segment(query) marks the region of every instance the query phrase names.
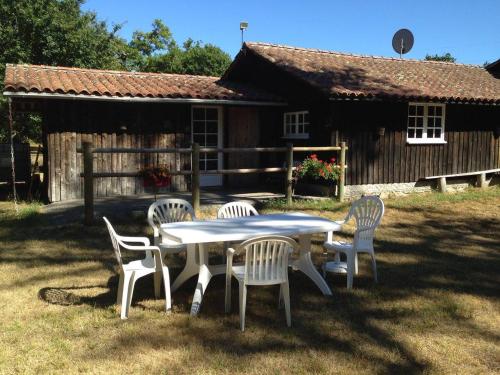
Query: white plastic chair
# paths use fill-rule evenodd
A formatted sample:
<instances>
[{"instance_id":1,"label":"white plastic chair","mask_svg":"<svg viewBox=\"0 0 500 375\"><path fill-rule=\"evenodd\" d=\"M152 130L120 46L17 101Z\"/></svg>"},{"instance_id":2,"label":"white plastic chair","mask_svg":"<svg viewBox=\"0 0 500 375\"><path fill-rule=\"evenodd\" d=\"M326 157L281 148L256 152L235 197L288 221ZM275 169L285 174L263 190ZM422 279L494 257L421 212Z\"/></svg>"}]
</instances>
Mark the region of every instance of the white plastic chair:
<instances>
[{"instance_id":1,"label":"white plastic chair","mask_svg":"<svg viewBox=\"0 0 500 375\"><path fill-rule=\"evenodd\" d=\"M171 301L169 271L167 266L163 264L162 257L160 250L157 246L150 246L150 240L145 237L128 237L118 235L107 218L103 217L109 231L115 255L120 267L120 276L118 289L117 304L121 306L121 319L128 318L133 292L136 280L142 277L160 270L159 274L163 276L166 305L166 311L171 310ZM128 250L145 252L145 258L140 260L132 261L127 264L123 264L120 247ZM131 243L140 243L143 245L131 245Z\"/></svg>"},{"instance_id":2,"label":"white plastic chair","mask_svg":"<svg viewBox=\"0 0 500 375\"><path fill-rule=\"evenodd\" d=\"M184 221L192 220L193 221L196 219L194 210L190 203L181 199L160 199L149 206L147 219L150 225L153 229L154 237L154 245L159 247L164 258L168 254L175 254L186 250L186 245L175 242L166 238L162 238L160 234L160 224ZM161 276L158 272L155 276L155 296L159 298L160 288L160 280Z\"/></svg>"},{"instance_id":3,"label":"white plastic chair","mask_svg":"<svg viewBox=\"0 0 500 375\"><path fill-rule=\"evenodd\" d=\"M279 304L283 296L285 307L287 325L291 327L290 300L288 274L288 260L289 254L298 249L298 244L291 238L280 236L267 236L248 240L233 248L228 249L227 256L225 307L226 314L231 311L231 277L233 276L238 280L239 286L239 302L240 322L241 330L244 331L245 325L245 318L247 291L247 285L271 285L280 284L280 293ZM233 256L243 251L245 251L245 261L244 265L233 265Z\"/></svg>"},{"instance_id":4,"label":"white plastic chair","mask_svg":"<svg viewBox=\"0 0 500 375\"><path fill-rule=\"evenodd\" d=\"M375 282L378 281L375 255L373 243L374 235L376 229L380 224L384 211L384 205L382 200L376 196L367 196L361 198L353 203L345 219L337 223L344 224L354 217L356 225L353 242L349 243L340 241L333 241L333 233L329 232L324 246L328 253L335 253L335 261L325 262L323 265L323 276L326 277L326 272L341 273L347 273L347 288L351 290L353 283L353 275L358 273L358 264L357 253L366 253L370 254L372 262L372 271ZM346 254L347 262L340 262L340 253Z\"/></svg>"},{"instance_id":5,"label":"white plastic chair","mask_svg":"<svg viewBox=\"0 0 500 375\"><path fill-rule=\"evenodd\" d=\"M250 204L246 202L240 201L235 202L231 202L226 204L219 208L217 215L217 219L229 218L244 217L251 216L255 216L259 215L256 209Z\"/></svg>"}]
</instances>

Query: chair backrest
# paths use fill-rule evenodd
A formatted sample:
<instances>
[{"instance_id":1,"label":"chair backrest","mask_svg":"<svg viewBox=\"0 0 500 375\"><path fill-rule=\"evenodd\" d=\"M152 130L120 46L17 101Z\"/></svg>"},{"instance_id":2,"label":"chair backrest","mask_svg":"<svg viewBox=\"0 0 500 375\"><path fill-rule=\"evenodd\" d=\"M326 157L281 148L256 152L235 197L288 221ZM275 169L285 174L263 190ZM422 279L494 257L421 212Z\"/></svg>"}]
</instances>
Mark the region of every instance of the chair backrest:
<instances>
[{"instance_id":1,"label":"chair backrest","mask_svg":"<svg viewBox=\"0 0 500 375\"><path fill-rule=\"evenodd\" d=\"M119 241L119 237L109 221L106 217L102 217L105 222L109 232L111 239L115 256L121 268L123 265L121 254Z\"/></svg>"},{"instance_id":2,"label":"chair backrest","mask_svg":"<svg viewBox=\"0 0 500 375\"><path fill-rule=\"evenodd\" d=\"M346 221L353 217L356 223L355 241L373 241L374 233L380 223L384 213L384 202L377 196L365 196L353 202L353 203L347 216Z\"/></svg>"},{"instance_id":3,"label":"chair backrest","mask_svg":"<svg viewBox=\"0 0 500 375\"><path fill-rule=\"evenodd\" d=\"M240 201L235 202L231 202L224 205L219 209L216 217L220 219L225 218L233 218L240 217L255 216L259 215L256 209L250 204L246 202Z\"/></svg>"},{"instance_id":4,"label":"chair backrest","mask_svg":"<svg viewBox=\"0 0 500 375\"><path fill-rule=\"evenodd\" d=\"M149 208L148 213L148 221L154 231L154 236L159 237L159 228L161 224L168 223L192 220L195 220L195 213L193 208L189 202L181 199L160 199L152 204Z\"/></svg>"},{"instance_id":5,"label":"chair backrest","mask_svg":"<svg viewBox=\"0 0 500 375\"><path fill-rule=\"evenodd\" d=\"M248 240L242 243L238 247L245 251L245 269L244 280L245 284L262 284L283 282L288 280L288 258L290 253L298 249L298 245L293 239L282 236L266 236Z\"/></svg>"}]
</instances>

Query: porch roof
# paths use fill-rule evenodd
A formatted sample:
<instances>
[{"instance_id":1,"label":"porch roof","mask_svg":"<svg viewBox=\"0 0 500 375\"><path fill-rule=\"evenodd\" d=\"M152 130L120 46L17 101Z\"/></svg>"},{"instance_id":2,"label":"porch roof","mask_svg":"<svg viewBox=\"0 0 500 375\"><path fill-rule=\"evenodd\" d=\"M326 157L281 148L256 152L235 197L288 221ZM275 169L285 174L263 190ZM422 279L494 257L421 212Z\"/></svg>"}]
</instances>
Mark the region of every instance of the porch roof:
<instances>
[{"instance_id":1,"label":"porch roof","mask_svg":"<svg viewBox=\"0 0 500 375\"><path fill-rule=\"evenodd\" d=\"M117 71L19 64L7 64L4 85L4 95L8 96L35 97L40 96L58 98L91 99L146 101L205 102L245 104L266 105L281 105L286 104L282 98L249 85L232 82L215 77L174 74Z\"/></svg>"}]
</instances>

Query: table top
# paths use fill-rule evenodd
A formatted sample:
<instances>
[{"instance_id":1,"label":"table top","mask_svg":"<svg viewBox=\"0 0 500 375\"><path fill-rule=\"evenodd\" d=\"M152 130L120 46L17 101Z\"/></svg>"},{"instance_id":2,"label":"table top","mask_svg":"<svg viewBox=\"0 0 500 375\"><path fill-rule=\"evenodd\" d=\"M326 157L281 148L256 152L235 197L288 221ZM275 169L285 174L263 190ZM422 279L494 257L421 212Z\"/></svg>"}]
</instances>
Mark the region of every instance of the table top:
<instances>
[{"instance_id":1,"label":"table top","mask_svg":"<svg viewBox=\"0 0 500 375\"><path fill-rule=\"evenodd\" d=\"M337 231L341 229L341 225L328 219L303 213L284 213L280 214L261 215L226 219L221 219L201 221L190 221L162 224L160 228L162 235L169 239L185 244L219 242L230 241L242 241L259 236L274 235L292 236L295 235L321 233L332 231Z\"/></svg>"}]
</instances>

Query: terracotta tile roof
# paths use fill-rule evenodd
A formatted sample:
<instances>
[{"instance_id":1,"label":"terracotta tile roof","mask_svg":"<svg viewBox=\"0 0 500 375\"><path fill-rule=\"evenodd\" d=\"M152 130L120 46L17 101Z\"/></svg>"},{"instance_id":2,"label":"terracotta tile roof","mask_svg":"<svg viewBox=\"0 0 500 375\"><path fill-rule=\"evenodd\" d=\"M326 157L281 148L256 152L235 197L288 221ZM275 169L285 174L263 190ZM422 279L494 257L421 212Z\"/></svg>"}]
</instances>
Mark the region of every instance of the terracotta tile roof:
<instances>
[{"instance_id":1,"label":"terracotta tile roof","mask_svg":"<svg viewBox=\"0 0 500 375\"><path fill-rule=\"evenodd\" d=\"M90 95L102 97L160 98L180 99L234 100L239 101L274 102L284 102L281 98L250 86L232 82L224 81L217 77L154 73L145 73L88 69L59 67L31 65L21 65L7 64L4 85L5 91L35 93Z\"/></svg>"},{"instance_id":2,"label":"terracotta tile roof","mask_svg":"<svg viewBox=\"0 0 500 375\"><path fill-rule=\"evenodd\" d=\"M473 101L500 103L500 81L481 66L441 62L357 55L263 43L245 43L247 48L280 68L318 88L330 96L373 97L403 97L433 100Z\"/></svg>"}]
</instances>

